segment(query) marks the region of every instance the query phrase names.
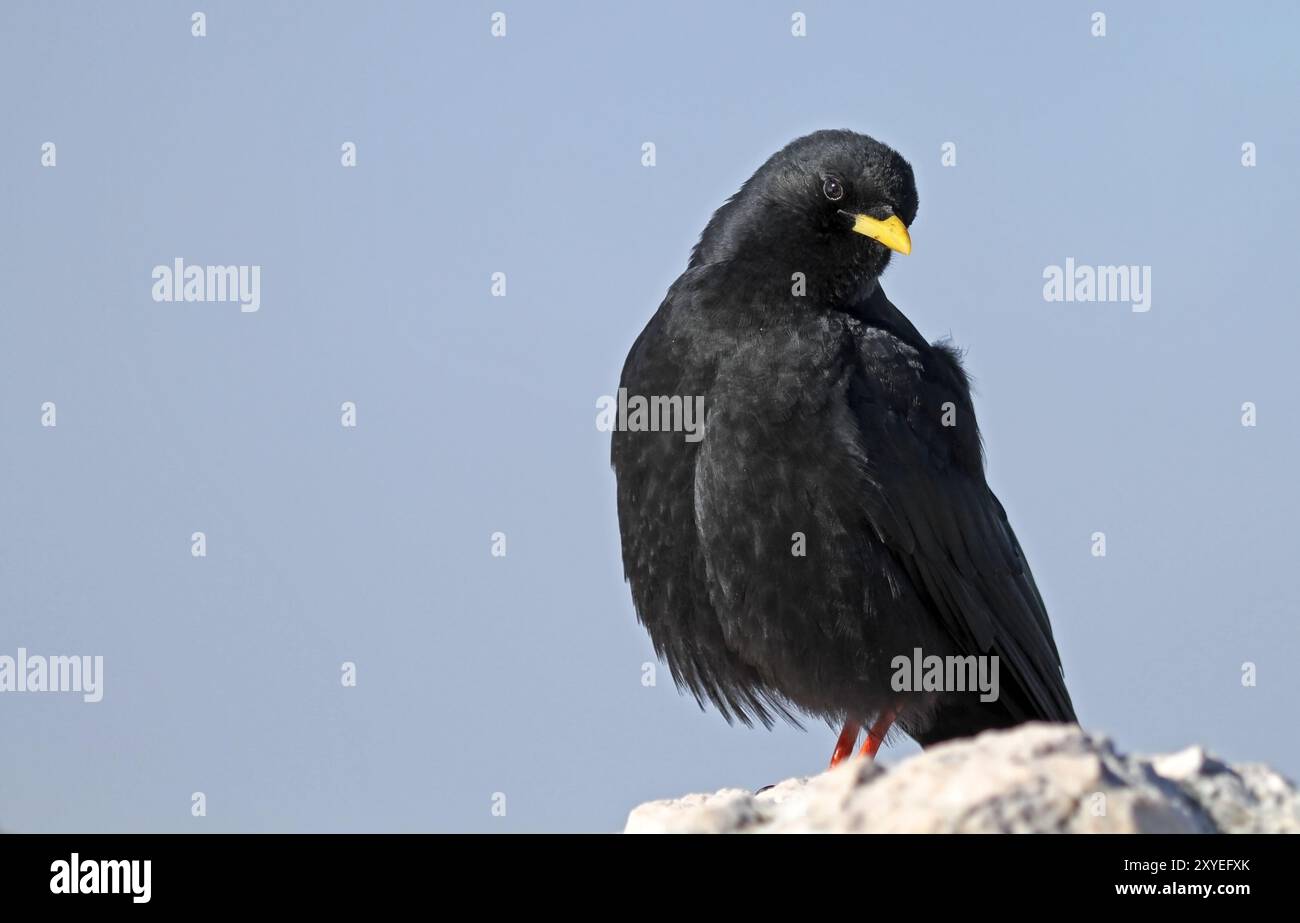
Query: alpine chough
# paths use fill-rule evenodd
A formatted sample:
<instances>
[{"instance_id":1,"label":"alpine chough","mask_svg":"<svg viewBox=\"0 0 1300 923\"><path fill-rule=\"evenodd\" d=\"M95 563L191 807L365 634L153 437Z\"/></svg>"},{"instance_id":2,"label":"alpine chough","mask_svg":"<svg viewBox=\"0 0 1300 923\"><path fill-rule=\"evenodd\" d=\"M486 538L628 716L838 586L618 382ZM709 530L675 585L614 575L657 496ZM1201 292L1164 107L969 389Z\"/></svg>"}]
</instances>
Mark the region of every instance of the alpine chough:
<instances>
[{"instance_id":1,"label":"alpine chough","mask_svg":"<svg viewBox=\"0 0 1300 923\"><path fill-rule=\"evenodd\" d=\"M1030 720L1075 721L1047 611L1003 508L988 486L969 385L958 351L946 342L928 343L883 292L878 281L893 252L908 254L918 199L911 165L893 149L863 134L838 129L800 137L767 160L710 219L683 272L632 347L622 372L612 452L624 566L637 614L679 686L745 725L805 714L843 727L831 765L852 753L861 726L870 727L862 752L873 756L892 724L925 745ZM702 400L702 434L682 425L689 413ZM974 688L967 680L990 664L993 683Z\"/></svg>"}]
</instances>

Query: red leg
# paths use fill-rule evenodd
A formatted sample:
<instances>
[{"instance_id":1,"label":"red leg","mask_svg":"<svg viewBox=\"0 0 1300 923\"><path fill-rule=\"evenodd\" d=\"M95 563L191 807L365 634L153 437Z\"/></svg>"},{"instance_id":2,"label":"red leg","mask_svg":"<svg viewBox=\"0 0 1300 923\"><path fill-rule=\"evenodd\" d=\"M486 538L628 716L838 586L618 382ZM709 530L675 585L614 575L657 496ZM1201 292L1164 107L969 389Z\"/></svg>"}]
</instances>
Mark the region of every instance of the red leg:
<instances>
[{"instance_id":1,"label":"red leg","mask_svg":"<svg viewBox=\"0 0 1300 923\"><path fill-rule=\"evenodd\" d=\"M867 736L859 753L874 759L888 731L897 716L894 709L887 707L879 716L868 732Z\"/></svg>"},{"instance_id":2,"label":"red leg","mask_svg":"<svg viewBox=\"0 0 1300 923\"><path fill-rule=\"evenodd\" d=\"M836 744L830 763L830 769L835 767L852 755L861 726L856 721L846 721Z\"/></svg>"}]
</instances>

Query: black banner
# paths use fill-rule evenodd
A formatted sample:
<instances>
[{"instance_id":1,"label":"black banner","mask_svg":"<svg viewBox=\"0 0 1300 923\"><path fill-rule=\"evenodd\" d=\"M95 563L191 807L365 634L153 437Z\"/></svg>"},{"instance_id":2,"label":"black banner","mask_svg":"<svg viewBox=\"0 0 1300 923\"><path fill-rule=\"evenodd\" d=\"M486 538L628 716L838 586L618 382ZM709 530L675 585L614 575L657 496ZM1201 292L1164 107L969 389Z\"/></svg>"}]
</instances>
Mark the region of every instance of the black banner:
<instances>
[{"instance_id":1,"label":"black banner","mask_svg":"<svg viewBox=\"0 0 1300 923\"><path fill-rule=\"evenodd\" d=\"M723 899L729 907L767 900L774 890L804 892L813 909L825 902L911 903L1034 908L1045 892L1054 895L1057 907L1105 903L1176 907L1196 902L1224 911L1256 898L1283 900L1294 891L1298 840L1281 836L1129 837L894 836L890 837L706 837L374 835L228 835L190 836L33 835L0 837L0 881L7 907L72 905L195 909L288 907L324 909L371 908L410 901L489 901L494 908L517 900L608 908L610 887L631 905L652 906Z\"/></svg>"}]
</instances>

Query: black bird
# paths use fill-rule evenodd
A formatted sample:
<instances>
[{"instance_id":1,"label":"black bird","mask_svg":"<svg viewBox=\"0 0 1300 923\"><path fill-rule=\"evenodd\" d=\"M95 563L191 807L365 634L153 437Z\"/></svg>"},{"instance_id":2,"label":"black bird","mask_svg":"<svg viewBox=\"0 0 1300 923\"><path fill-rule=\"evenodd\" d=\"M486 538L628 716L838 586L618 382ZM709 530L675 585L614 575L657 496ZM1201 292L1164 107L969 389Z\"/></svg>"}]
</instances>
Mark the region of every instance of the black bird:
<instances>
[{"instance_id":1,"label":"black bird","mask_svg":"<svg viewBox=\"0 0 1300 923\"><path fill-rule=\"evenodd\" d=\"M1075 721L1046 609L1003 508L985 481L981 438L959 352L946 342L928 343L878 285L893 250L906 255L918 201L911 165L891 147L852 131L820 131L795 140L773 156L712 216L681 275L632 347L621 375L620 418L611 443L624 566L638 616L679 686L746 725L804 713L843 728L831 765L852 753L861 725L870 725L863 752L873 756L892 723L924 745L1030 720ZM997 661L997 699L945 683L916 685L900 679L901 657L967 665ZM678 410L703 398L703 436L685 431Z\"/></svg>"}]
</instances>

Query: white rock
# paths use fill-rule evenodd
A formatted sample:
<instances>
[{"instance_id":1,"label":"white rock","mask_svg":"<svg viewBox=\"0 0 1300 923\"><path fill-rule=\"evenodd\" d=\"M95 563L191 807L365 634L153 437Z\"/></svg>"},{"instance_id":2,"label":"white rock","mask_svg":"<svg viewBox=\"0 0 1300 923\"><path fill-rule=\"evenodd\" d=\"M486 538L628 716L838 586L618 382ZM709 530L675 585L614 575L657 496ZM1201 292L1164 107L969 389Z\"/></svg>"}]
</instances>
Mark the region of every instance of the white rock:
<instances>
[{"instance_id":1,"label":"white rock","mask_svg":"<svg viewBox=\"0 0 1300 923\"><path fill-rule=\"evenodd\" d=\"M1118 755L1106 738L1089 734L1076 726L1039 723L938 745L889 769L861 757L815 777L787 780L756 796L739 789L646 803L631 811L625 833L808 832L1144 832L1300 832L1300 798L1293 784L1264 765L1228 766L1197 747L1162 756L1148 757Z\"/></svg>"}]
</instances>

